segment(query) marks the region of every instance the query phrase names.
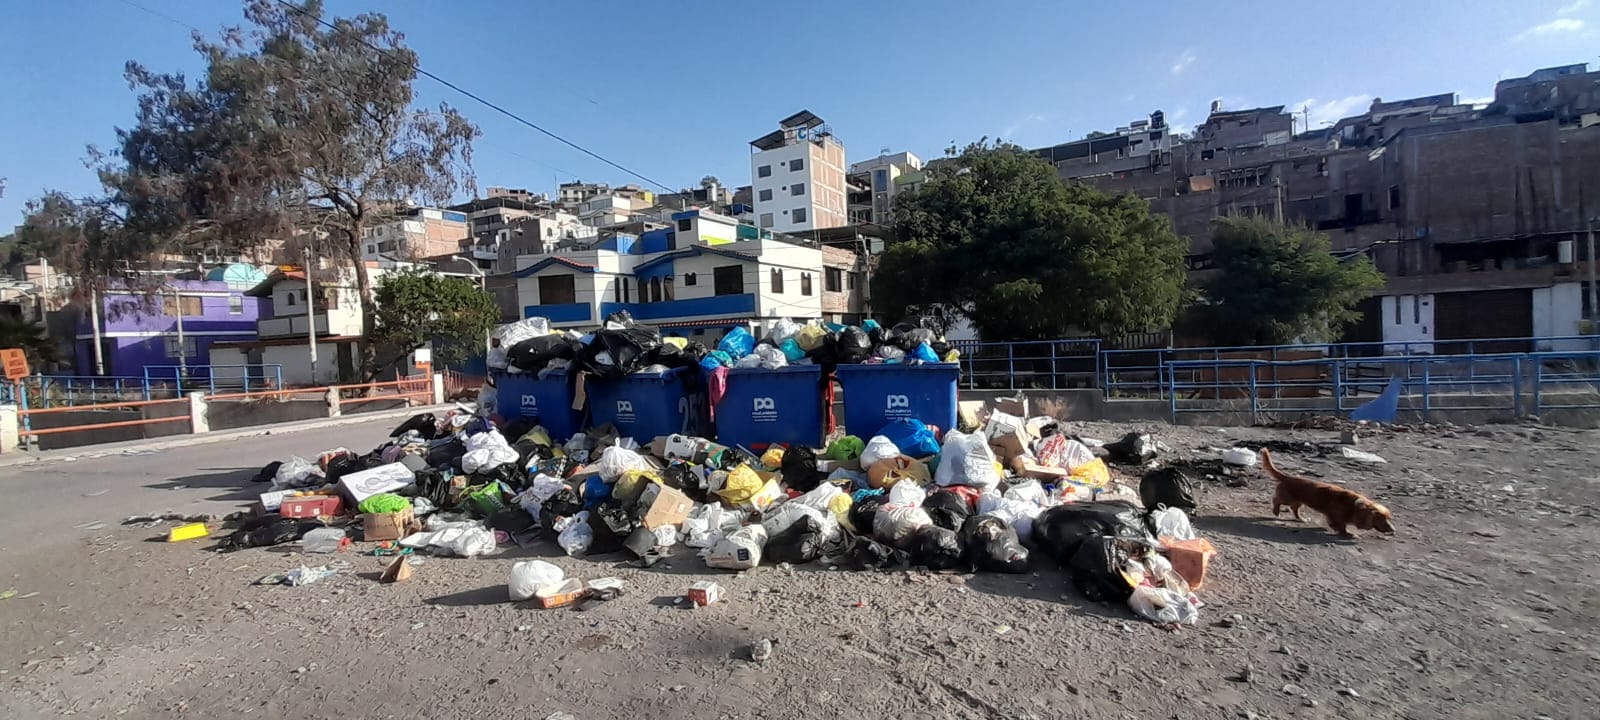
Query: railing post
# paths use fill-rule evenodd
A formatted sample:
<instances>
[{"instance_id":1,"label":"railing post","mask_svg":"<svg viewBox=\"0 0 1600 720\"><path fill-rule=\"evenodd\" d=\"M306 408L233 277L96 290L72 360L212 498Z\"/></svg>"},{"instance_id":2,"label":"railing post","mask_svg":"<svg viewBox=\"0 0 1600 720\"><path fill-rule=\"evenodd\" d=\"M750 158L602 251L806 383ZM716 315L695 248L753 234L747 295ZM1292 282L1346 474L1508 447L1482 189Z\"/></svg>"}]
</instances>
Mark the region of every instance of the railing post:
<instances>
[{"instance_id":1,"label":"railing post","mask_svg":"<svg viewBox=\"0 0 1600 720\"><path fill-rule=\"evenodd\" d=\"M1059 369L1057 361L1057 347L1055 341L1050 341L1049 345L1050 349L1051 389L1059 389L1058 376Z\"/></svg>"},{"instance_id":2,"label":"railing post","mask_svg":"<svg viewBox=\"0 0 1600 720\"><path fill-rule=\"evenodd\" d=\"M1169 400L1170 412L1173 424L1176 424L1178 411L1177 406L1177 391L1175 386L1176 378L1175 368L1170 363L1166 365L1167 379L1167 383L1162 383L1158 381L1158 387L1163 386L1162 391L1166 393ZM1158 368L1158 378L1162 377Z\"/></svg>"},{"instance_id":3,"label":"railing post","mask_svg":"<svg viewBox=\"0 0 1600 720\"><path fill-rule=\"evenodd\" d=\"M1343 408L1342 402L1344 391L1342 378L1343 370L1343 360L1335 358L1331 362L1331 368L1333 383L1333 389L1335 400L1335 407L1337 412L1342 412Z\"/></svg>"},{"instance_id":4,"label":"railing post","mask_svg":"<svg viewBox=\"0 0 1600 720\"><path fill-rule=\"evenodd\" d=\"M1250 406L1251 410L1251 421L1252 425L1257 424L1258 408L1258 395L1257 364L1251 361L1248 365L1250 370L1249 375ZM1218 373L1220 377L1220 367Z\"/></svg>"},{"instance_id":5,"label":"railing post","mask_svg":"<svg viewBox=\"0 0 1600 720\"><path fill-rule=\"evenodd\" d=\"M1542 363L1536 360L1533 362L1532 403L1532 415L1538 415L1542 409Z\"/></svg>"},{"instance_id":6,"label":"railing post","mask_svg":"<svg viewBox=\"0 0 1600 720\"><path fill-rule=\"evenodd\" d=\"M340 392L337 386L327 388L325 399L328 410L328 417L333 418L342 416L342 412L340 400Z\"/></svg>"},{"instance_id":7,"label":"railing post","mask_svg":"<svg viewBox=\"0 0 1600 720\"><path fill-rule=\"evenodd\" d=\"M209 423L207 415L208 407L205 394L198 392L193 392L188 395L189 404L188 405L191 433L197 434L210 432Z\"/></svg>"},{"instance_id":8,"label":"railing post","mask_svg":"<svg viewBox=\"0 0 1600 720\"><path fill-rule=\"evenodd\" d=\"M1014 355L1015 343L1009 341L1006 345L1008 358L1008 389L1016 389L1015 383L1014 364Z\"/></svg>"},{"instance_id":9,"label":"railing post","mask_svg":"<svg viewBox=\"0 0 1600 720\"><path fill-rule=\"evenodd\" d=\"M1520 417L1524 416L1521 399L1522 391L1522 360L1528 356L1513 357L1512 382L1513 406L1512 411L1514 417Z\"/></svg>"},{"instance_id":10,"label":"railing post","mask_svg":"<svg viewBox=\"0 0 1600 720\"><path fill-rule=\"evenodd\" d=\"M444 374L440 373L435 373L432 377L432 402L436 405L443 404L445 400L446 389L445 384Z\"/></svg>"},{"instance_id":11,"label":"railing post","mask_svg":"<svg viewBox=\"0 0 1600 720\"><path fill-rule=\"evenodd\" d=\"M1430 373L1430 364L1424 360L1422 381L1423 387L1423 418L1425 422L1430 420L1431 415L1431 396Z\"/></svg>"}]
</instances>

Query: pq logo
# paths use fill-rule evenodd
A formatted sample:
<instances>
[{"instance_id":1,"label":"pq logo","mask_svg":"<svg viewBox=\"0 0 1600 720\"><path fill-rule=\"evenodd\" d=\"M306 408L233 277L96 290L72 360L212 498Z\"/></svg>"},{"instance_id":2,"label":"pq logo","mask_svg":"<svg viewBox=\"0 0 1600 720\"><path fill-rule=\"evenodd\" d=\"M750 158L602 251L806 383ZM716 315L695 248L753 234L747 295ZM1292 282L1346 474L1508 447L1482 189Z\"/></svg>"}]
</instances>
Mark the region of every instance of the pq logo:
<instances>
[{"instance_id":1,"label":"pq logo","mask_svg":"<svg viewBox=\"0 0 1600 720\"><path fill-rule=\"evenodd\" d=\"M537 397L532 395L522 395L520 407L524 410L537 410L538 406Z\"/></svg>"},{"instance_id":2,"label":"pq logo","mask_svg":"<svg viewBox=\"0 0 1600 720\"><path fill-rule=\"evenodd\" d=\"M622 400L616 403L616 409L618 414L632 414L634 411L631 401Z\"/></svg>"},{"instance_id":3,"label":"pq logo","mask_svg":"<svg viewBox=\"0 0 1600 720\"><path fill-rule=\"evenodd\" d=\"M886 408L885 415L889 417L909 417L911 414L909 397L906 395L898 395L892 394L886 396Z\"/></svg>"},{"instance_id":4,"label":"pq logo","mask_svg":"<svg viewBox=\"0 0 1600 720\"><path fill-rule=\"evenodd\" d=\"M758 421L776 421L778 415L775 400L770 397L755 397L753 401L752 419Z\"/></svg>"}]
</instances>

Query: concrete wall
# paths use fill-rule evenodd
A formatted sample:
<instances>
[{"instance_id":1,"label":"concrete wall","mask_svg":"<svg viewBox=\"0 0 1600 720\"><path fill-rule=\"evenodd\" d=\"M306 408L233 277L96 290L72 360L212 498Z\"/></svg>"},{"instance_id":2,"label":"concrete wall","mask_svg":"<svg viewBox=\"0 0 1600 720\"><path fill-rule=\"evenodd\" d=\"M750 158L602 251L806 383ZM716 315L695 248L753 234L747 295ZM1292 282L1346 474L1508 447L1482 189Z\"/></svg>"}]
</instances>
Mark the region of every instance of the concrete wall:
<instances>
[{"instance_id":1,"label":"concrete wall","mask_svg":"<svg viewBox=\"0 0 1600 720\"><path fill-rule=\"evenodd\" d=\"M1534 288L1533 293L1533 335L1539 338L1568 337L1579 335L1583 308L1582 283L1559 283L1547 288ZM1538 350L1571 351L1588 349L1589 343L1581 340L1565 340L1539 343Z\"/></svg>"},{"instance_id":2,"label":"concrete wall","mask_svg":"<svg viewBox=\"0 0 1600 720\"><path fill-rule=\"evenodd\" d=\"M1434 296L1430 294L1415 295L1392 295L1382 297L1382 337L1385 344L1385 352L1431 352L1431 347L1406 346L1407 343L1430 343L1435 339L1434 309Z\"/></svg>"}]
</instances>

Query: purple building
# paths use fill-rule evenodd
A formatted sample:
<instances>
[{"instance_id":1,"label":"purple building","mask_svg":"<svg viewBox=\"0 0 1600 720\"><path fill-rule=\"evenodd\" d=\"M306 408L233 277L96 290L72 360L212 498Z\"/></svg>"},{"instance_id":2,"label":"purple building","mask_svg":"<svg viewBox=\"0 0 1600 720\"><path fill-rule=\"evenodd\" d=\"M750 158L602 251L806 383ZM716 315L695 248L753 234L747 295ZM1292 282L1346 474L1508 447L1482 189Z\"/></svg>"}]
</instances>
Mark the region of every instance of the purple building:
<instances>
[{"instance_id":1,"label":"purple building","mask_svg":"<svg viewBox=\"0 0 1600 720\"><path fill-rule=\"evenodd\" d=\"M100 339L104 364L102 372L96 374L92 317L87 311L81 314L75 345L78 375L141 376L147 366L176 366L203 367L209 365L209 346L214 342L254 339L263 299L246 295L247 287L221 280L173 280L158 294L148 296L133 292L107 292L99 298Z\"/></svg>"}]
</instances>

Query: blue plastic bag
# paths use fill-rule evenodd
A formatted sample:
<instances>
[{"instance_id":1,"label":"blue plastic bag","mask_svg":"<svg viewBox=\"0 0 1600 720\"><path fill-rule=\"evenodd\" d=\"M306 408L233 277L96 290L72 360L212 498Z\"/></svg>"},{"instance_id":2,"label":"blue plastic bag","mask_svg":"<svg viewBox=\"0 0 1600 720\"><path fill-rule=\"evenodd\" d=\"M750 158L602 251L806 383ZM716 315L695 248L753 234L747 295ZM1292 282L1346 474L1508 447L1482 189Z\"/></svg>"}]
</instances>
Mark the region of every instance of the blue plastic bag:
<instances>
[{"instance_id":1,"label":"blue plastic bag","mask_svg":"<svg viewBox=\"0 0 1600 720\"><path fill-rule=\"evenodd\" d=\"M750 354L753 350L756 343L754 336L744 327L740 326L735 328L721 339L717 349L725 353L736 360Z\"/></svg>"},{"instance_id":2,"label":"blue plastic bag","mask_svg":"<svg viewBox=\"0 0 1600 720\"><path fill-rule=\"evenodd\" d=\"M894 443L902 454L915 458L921 458L937 454L941 448L934 433L926 424L919 420L907 418L898 420L887 425L876 434L885 437Z\"/></svg>"},{"instance_id":3,"label":"blue plastic bag","mask_svg":"<svg viewBox=\"0 0 1600 720\"><path fill-rule=\"evenodd\" d=\"M875 319L867 319L862 322L861 326L864 331L870 333L881 328L880 324Z\"/></svg>"},{"instance_id":4,"label":"blue plastic bag","mask_svg":"<svg viewBox=\"0 0 1600 720\"><path fill-rule=\"evenodd\" d=\"M790 362L794 362L804 358L806 355L804 350L802 350L795 339L791 337L782 342L779 348Z\"/></svg>"},{"instance_id":5,"label":"blue plastic bag","mask_svg":"<svg viewBox=\"0 0 1600 720\"><path fill-rule=\"evenodd\" d=\"M700 366L706 373L710 373L721 367L731 367L733 362L728 353L719 350L715 350L708 353L700 362Z\"/></svg>"},{"instance_id":6,"label":"blue plastic bag","mask_svg":"<svg viewBox=\"0 0 1600 720\"><path fill-rule=\"evenodd\" d=\"M597 474L589 478L585 484L583 494L584 507L591 510L612 497L612 486L601 479Z\"/></svg>"},{"instance_id":7,"label":"blue plastic bag","mask_svg":"<svg viewBox=\"0 0 1600 720\"><path fill-rule=\"evenodd\" d=\"M921 342L909 355L908 359L914 359L929 363L934 363L939 362L939 358L927 342Z\"/></svg>"}]
</instances>

